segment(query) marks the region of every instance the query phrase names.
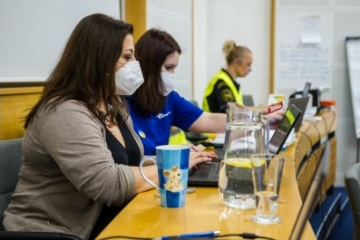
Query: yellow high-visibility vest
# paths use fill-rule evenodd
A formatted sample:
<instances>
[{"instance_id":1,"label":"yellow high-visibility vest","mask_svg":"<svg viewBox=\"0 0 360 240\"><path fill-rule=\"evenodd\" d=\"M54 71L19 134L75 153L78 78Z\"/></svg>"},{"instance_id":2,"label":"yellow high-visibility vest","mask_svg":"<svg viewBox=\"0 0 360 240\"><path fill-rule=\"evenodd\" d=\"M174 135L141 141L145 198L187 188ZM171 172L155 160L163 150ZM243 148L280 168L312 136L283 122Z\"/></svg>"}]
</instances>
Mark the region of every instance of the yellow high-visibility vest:
<instances>
[{"instance_id":1,"label":"yellow high-visibility vest","mask_svg":"<svg viewBox=\"0 0 360 240\"><path fill-rule=\"evenodd\" d=\"M175 132L171 132L170 135L169 141L169 145L177 145L188 144L190 143L187 139L185 134L183 130L179 129L178 128Z\"/></svg>"},{"instance_id":2,"label":"yellow high-visibility vest","mask_svg":"<svg viewBox=\"0 0 360 240\"><path fill-rule=\"evenodd\" d=\"M243 105L243 99L241 91L238 90L235 85L232 79L226 72L221 69L216 74L210 81L205 90L205 92L203 100L202 109L207 112L210 112L209 104L208 103L207 98L213 91L214 87L219 80L223 80L225 83L230 89L232 93L235 98L235 102L239 103L239 104Z\"/></svg>"}]
</instances>

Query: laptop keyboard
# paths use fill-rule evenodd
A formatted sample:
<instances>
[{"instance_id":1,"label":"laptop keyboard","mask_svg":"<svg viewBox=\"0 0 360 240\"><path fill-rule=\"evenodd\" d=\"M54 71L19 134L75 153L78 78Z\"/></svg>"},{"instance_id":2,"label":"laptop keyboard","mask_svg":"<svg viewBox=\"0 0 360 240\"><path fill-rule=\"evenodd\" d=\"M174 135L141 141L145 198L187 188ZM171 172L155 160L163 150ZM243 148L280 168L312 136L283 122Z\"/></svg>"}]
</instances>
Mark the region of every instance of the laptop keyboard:
<instances>
[{"instance_id":1,"label":"laptop keyboard","mask_svg":"<svg viewBox=\"0 0 360 240\"><path fill-rule=\"evenodd\" d=\"M213 180L217 181L219 177L220 168L221 164L220 162L213 162L212 165L210 172L207 179L209 180Z\"/></svg>"}]
</instances>

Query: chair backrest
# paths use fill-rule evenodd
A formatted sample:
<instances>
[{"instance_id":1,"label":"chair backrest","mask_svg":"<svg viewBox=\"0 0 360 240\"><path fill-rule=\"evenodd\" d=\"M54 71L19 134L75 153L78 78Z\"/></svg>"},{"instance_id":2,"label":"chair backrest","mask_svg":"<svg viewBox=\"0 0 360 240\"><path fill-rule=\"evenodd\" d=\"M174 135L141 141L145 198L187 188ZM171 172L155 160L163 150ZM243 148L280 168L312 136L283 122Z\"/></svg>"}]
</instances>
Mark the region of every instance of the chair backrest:
<instances>
[{"instance_id":1,"label":"chair backrest","mask_svg":"<svg viewBox=\"0 0 360 240\"><path fill-rule=\"evenodd\" d=\"M352 211L352 213L354 220L354 238L352 239L360 239L360 229L359 231L360 223L360 163L357 163L353 165L346 171L344 179L346 188L348 194L350 206Z\"/></svg>"},{"instance_id":2,"label":"chair backrest","mask_svg":"<svg viewBox=\"0 0 360 240\"><path fill-rule=\"evenodd\" d=\"M12 193L14 192L16 185L18 181L18 176L22 160L22 138L18 138L20 139L16 139L0 141L0 231L4 230L2 225L3 217L3 213L7 207L10 201Z\"/></svg>"}]
</instances>

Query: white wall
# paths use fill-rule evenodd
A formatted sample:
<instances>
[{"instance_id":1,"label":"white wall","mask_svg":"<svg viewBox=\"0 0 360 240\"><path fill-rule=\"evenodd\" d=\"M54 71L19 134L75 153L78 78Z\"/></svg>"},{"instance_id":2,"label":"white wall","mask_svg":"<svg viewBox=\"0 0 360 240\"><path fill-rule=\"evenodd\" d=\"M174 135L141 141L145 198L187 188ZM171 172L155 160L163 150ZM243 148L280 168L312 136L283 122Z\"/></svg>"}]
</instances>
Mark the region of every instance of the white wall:
<instances>
[{"instance_id":1,"label":"white wall","mask_svg":"<svg viewBox=\"0 0 360 240\"><path fill-rule=\"evenodd\" d=\"M101 0L28 0L0 0L0 82L45 81L55 65L69 36L76 25L83 17L93 13L103 13L116 18L120 18L120 9L119 0L109 0L105 1Z\"/></svg>"},{"instance_id":2,"label":"white wall","mask_svg":"<svg viewBox=\"0 0 360 240\"><path fill-rule=\"evenodd\" d=\"M243 94L252 94L256 105L263 104L267 104L269 91L270 69L270 37L271 1L267 0L198 0L194 0L194 87L195 93L194 97L201 105L205 88L208 82L215 73L222 67L226 67L225 58L222 52L222 48L225 41L234 39L237 45L243 45L248 47L252 50L254 59L252 71L241 83L241 89Z\"/></svg>"},{"instance_id":3,"label":"white wall","mask_svg":"<svg viewBox=\"0 0 360 240\"><path fill-rule=\"evenodd\" d=\"M243 79L241 87L244 94L252 94L255 100L255 104L266 104L269 91L270 67L270 36L271 0L194 0L194 97L201 105L204 91L212 75L221 67L225 65L225 60L221 50L224 42L229 39L235 40L237 44L248 46L252 50L254 55L253 72ZM302 8L317 12L323 11L335 15L332 24L334 35L330 36L333 43L332 48L332 56L330 60L331 76L331 92L322 95L322 99L335 99L338 112L338 124L336 134L338 140L337 145L337 156L336 185L343 185L344 172L356 161L357 140L355 134L352 106L345 51L345 36L360 36L360 0L320 0L316 1L306 0L276 0L283 8L294 9ZM293 86L291 82L284 87L292 88L291 91L303 86L303 82ZM276 91L284 91L279 88L285 86L277 86ZM281 29L286 32L292 29ZM318 30L322 32L323 28Z\"/></svg>"}]
</instances>

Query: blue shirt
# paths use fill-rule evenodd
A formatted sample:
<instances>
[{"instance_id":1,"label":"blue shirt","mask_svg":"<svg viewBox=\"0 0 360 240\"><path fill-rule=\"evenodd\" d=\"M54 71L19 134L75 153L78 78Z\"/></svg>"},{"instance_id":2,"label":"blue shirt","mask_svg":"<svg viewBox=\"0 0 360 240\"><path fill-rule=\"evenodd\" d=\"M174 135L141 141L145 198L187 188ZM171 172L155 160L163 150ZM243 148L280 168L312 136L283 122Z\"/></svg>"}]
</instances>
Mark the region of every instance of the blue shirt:
<instances>
[{"instance_id":1,"label":"blue shirt","mask_svg":"<svg viewBox=\"0 0 360 240\"><path fill-rule=\"evenodd\" d=\"M138 114L134 109L134 101L132 97L127 98L128 105L133 123L135 132L139 135L144 147L144 155L156 155L155 146L167 145L169 141L171 126L176 126L186 131L198 118L204 111L180 96L177 92L173 91L166 97L166 104L159 114L151 114L150 118L146 118Z\"/></svg>"}]
</instances>

